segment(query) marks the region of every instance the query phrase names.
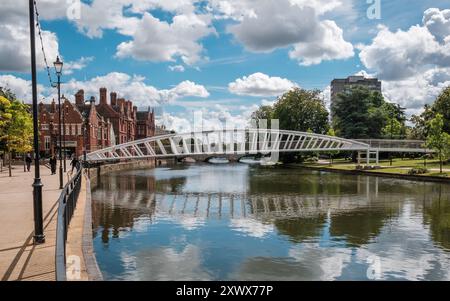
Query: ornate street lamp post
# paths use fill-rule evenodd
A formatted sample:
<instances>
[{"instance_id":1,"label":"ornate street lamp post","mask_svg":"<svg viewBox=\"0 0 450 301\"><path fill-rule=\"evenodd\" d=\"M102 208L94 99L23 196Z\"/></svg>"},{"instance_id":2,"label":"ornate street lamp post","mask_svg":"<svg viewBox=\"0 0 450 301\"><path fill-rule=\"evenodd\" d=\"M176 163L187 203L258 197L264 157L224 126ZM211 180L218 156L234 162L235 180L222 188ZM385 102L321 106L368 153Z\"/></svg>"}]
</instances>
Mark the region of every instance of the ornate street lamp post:
<instances>
[{"instance_id":1,"label":"ornate street lamp post","mask_svg":"<svg viewBox=\"0 0 450 301\"><path fill-rule=\"evenodd\" d=\"M62 153L62 137L61 128L63 125L61 121L62 109L61 105L60 84L60 79L62 72L63 64L60 60L58 55L56 62L54 62L54 65L57 76L58 101L59 111L59 156L60 162L59 171L60 185L59 189L63 189L63 172Z\"/></svg>"},{"instance_id":2,"label":"ornate street lamp post","mask_svg":"<svg viewBox=\"0 0 450 301\"><path fill-rule=\"evenodd\" d=\"M35 39L34 0L29 0L29 11L30 33L31 57L31 66L32 88L32 97L33 119L33 129L35 164L35 176L33 186L33 198L34 220L34 244L40 244L45 243L45 237L43 229L42 191L43 185L40 176L40 164L39 143L38 120L37 90L36 64Z\"/></svg>"}]
</instances>

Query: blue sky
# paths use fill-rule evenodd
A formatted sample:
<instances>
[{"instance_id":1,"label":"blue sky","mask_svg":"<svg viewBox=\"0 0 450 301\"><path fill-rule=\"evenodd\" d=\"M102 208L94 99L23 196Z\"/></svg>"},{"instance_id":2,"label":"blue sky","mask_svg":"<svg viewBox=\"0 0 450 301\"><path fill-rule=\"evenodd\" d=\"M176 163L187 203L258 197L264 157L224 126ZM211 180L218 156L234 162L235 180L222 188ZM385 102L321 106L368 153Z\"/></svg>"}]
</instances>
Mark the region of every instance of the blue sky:
<instances>
[{"instance_id":1,"label":"blue sky","mask_svg":"<svg viewBox=\"0 0 450 301\"><path fill-rule=\"evenodd\" d=\"M202 110L204 115L211 119L230 118L242 123L257 105L268 103L293 86L324 90L324 100L328 99L327 87L332 79L345 77L360 72L382 79L385 97L407 108L409 114L418 113L423 105L432 101L442 88L450 84L450 3L442 0L435 1L380 0L381 19L370 19L366 13L372 4L355 0L277 0L227 0L189 0L167 1L152 0L82 1L77 7L64 0L39 0L38 5L41 14L45 48L50 63L58 53L67 64L63 78L65 94L71 95L79 88L85 89L87 94L97 96L98 87L105 86L143 107L157 107L161 122L178 129L187 123L194 110ZM0 85L9 87L20 97L29 100L29 55L27 51L27 0L6 0L1 3L0 24ZM51 89L45 72L41 67L38 75L40 98L50 101L55 91ZM74 18L66 16L69 9L75 7L80 14ZM38 46L38 60L42 68L42 54Z\"/></svg>"}]
</instances>

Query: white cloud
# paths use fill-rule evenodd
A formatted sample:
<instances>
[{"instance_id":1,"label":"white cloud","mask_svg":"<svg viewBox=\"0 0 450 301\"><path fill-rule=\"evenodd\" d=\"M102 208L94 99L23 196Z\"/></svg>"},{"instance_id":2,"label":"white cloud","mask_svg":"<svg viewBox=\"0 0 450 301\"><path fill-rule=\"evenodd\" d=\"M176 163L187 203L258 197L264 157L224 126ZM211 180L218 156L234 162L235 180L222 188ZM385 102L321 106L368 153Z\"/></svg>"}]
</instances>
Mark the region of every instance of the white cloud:
<instances>
[{"instance_id":1,"label":"white cloud","mask_svg":"<svg viewBox=\"0 0 450 301\"><path fill-rule=\"evenodd\" d=\"M136 106L156 106L185 97L196 97L205 98L209 96L208 91L201 85L188 81L184 81L170 89L158 89L145 83L145 78L140 76L131 76L124 73L112 72L103 76L98 76L86 81L71 80L63 84L61 88L62 93L69 97L75 94L79 89L83 89L87 98L91 95L98 97L98 91L100 87L105 87L110 91L115 91L122 97L133 101ZM27 102L31 102L31 82L11 75L4 75L0 77L0 86L10 88L12 92L16 93L19 98L23 99ZM54 89L39 86L40 99L46 97L48 101L56 96Z\"/></svg>"},{"instance_id":2,"label":"white cloud","mask_svg":"<svg viewBox=\"0 0 450 301\"><path fill-rule=\"evenodd\" d=\"M198 41L207 36L215 33L215 29L211 25L211 17L207 15L187 14L173 16L172 24L158 19L146 12L138 23L136 28L132 35L133 39L129 41L119 44L117 48L117 55L119 58L130 57L140 60L145 60L161 62L162 61L175 61L179 57L186 65L191 65L199 62L202 58L203 47Z\"/></svg>"},{"instance_id":3,"label":"white cloud","mask_svg":"<svg viewBox=\"0 0 450 301\"><path fill-rule=\"evenodd\" d=\"M174 66L170 66L168 67L170 71L179 72L184 72L185 70L184 66L180 65L172 65Z\"/></svg>"},{"instance_id":4,"label":"white cloud","mask_svg":"<svg viewBox=\"0 0 450 301\"><path fill-rule=\"evenodd\" d=\"M258 6L255 6L253 1L246 1L226 1L212 2L212 7L221 13L221 17L227 17L238 21L238 23L228 26L227 30L234 35L237 40L243 44L245 48L253 52L270 52L279 48L294 47L289 56L304 65L320 64L323 60L344 59L354 56L352 44L344 40L343 32L333 20L321 20L320 16L341 6L342 1L326 1L282 0L278 1L264 0L258 2Z\"/></svg>"},{"instance_id":5,"label":"white cloud","mask_svg":"<svg viewBox=\"0 0 450 301\"><path fill-rule=\"evenodd\" d=\"M450 9L440 10L436 8L430 8L424 12L423 23L430 33L437 38L441 42L448 36L450 36Z\"/></svg>"},{"instance_id":6,"label":"white cloud","mask_svg":"<svg viewBox=\"0 0 450 301\"><path fill-rule=\"evenodd\" d=\"M406 107L409 114L417 113L421 111L424 104L432 103L442 89L450 84L450 10L441 10L432 8L424 11L423 24L412 26L406 30L398 30L394 32L384 26L379 26L377 34L370 44L357 46L361 51L359 56L363 64L371 73L375 73L383 82L383 94L390 100Z\"/></svg>"},{"instance_id":7,"label":"white cloud","mask_svg":"<svg viewBox=\"0 0 450 301\"><path fill-rule=\"evenodd\" d=\"M0 14L0 71L7 71L28 72L31 70L29 21L28 10L28 1L3 0L1 5ZM66 9L60 2L57 3L53 0L44 0L37 3L42 12L40 15L40 20L52 20L61 18L59 14ZM58 54L58 40L56 34L43 29L42 36L47 58L51 64ZM44 61L37 30L36 31L36 60L37 66L40 70L45 67Z\"/></svg>"},{"instance_id":8,"label":"white cloud","mask_svg":"<svg viewBox=\"0 0 450 301\"><path fill-rule=\"evenodd\" d=\"M297 59L301 65L309 66L310 65L319 64L325 60L346 59L354 56L353 45L350 43L345 41L343 37L343 30L337 26L334 21L325 20L320 25L323 31L322 39L318 39L310 42L295 44L293 50L289 52L289 57L292 59Z\"/></svg>"},{"instance_id":9,"label":"white cloud","mask_svg":"<svg viewBox=\"0 0 450 301\"><path fill-rule=\"evenodd\" d=\"M9 89L16 95L17 99L21 100L27 103L31 103L32 99L32 92L31 81L25 80L21 78L10 75L0 75L0 87L7 89ZM44 86L37 84L38 94L38 100L44 99L45 90Z\"/></svg>"},{"instance_id":10,"label":"white cloud","mask_svg":"<svg viewBox=\"0 0 450 301\"><path fill-rule=\"evenodd\" d=\"M230 92L239 95L262 96L276 96L280 95L296 86L297 88L297 84L287 79L278 77L270 77L263 73L258 72L242 78L237 78L234 82L230 83L228 87Z\"/></svg>"},{"instance_id":11,"label":"white cloud","mask_svg":"<svg viewBox=\"0 0 450 301\"><path fill-rule=\"evenodd\" d=\"M74 73L75 70L81 70L85 68L88 64L94 60L94 57L81 57L81 58L75 61L68 62L64 63L63 69L63 73L66 75L70 75Z\"/></svg>"}]
</instances>

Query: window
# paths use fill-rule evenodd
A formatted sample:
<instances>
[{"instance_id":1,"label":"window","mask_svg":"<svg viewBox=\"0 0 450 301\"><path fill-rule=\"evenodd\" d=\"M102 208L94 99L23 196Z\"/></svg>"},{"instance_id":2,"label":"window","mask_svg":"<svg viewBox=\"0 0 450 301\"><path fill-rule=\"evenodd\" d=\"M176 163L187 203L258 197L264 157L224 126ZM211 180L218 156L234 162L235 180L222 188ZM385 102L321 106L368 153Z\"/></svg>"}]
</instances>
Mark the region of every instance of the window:
<instances>
[{"instance_id":1,"label":"window","mask_svg":"<svg viewBox=\"0 0 450 301\"><path fill-rule=\"evenodd\" d=\"M42 130L49 130L49 125L47 124L42 124L41 127Z\"/></svg>"},{"instance_id":2,"label":"window","mask_svg":"<svg viewBox=\"0 0 450 301\"><path fill-rule=\"evenodd\" d=\"M76 135L77 133L77 129L76 131L77 126L78 125L74 124L72 126L72 130L71 128L72 135Z\"/></svg>"},{"instance_id":3,"label":"window","mask_svg":"<svg viewBox=\"0 0 450 301\"><path fill-rule=\"evenodd\" d=\"M78 135L82 135L82 126L80 123L78 126Z\"/></svg>"},{"instance_id":4,"label":"window","mask_svg":"<svg viewBox=\"0 0 450 301\"><path fill-rule=\"evenodd\" d=\"M68 135L70 135L70 125L67 125L66 123L66 130L65 134Z\"/></svg>"},{"instance_id":5,"label":"window","mask_svg":"<svg viewBox=\"0 0 450 301\"><path fill-rule=\"evenodd\" d=\"M44 142L45 149L46 151L50 150L51 142L50 138L49 136L45 136L44 139L45 144Z\"/></svg>"}]
</instances>

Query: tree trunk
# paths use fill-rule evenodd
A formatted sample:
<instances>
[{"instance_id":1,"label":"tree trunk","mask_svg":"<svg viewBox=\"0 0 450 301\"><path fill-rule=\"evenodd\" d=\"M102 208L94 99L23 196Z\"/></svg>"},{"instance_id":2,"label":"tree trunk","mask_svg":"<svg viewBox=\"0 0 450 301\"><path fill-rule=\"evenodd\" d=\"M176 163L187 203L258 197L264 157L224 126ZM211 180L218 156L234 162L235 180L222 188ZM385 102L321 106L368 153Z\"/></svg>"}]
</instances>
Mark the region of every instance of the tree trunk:
<instances>
[{"instance_id":1,"label":"tree trunk","mask_svg":"<svg viewBox=\"0 0 450 301\"><path fill-rule=\"evenodd\" d=\"M12 155L11 157L11 153L12 152L8 151L9 171L9 177L12 177L12 170L11 159Z\"/></svg>"},{"instance_id":2,"label":"tree trunk","mask_svg":"<svg viewBox=\"0 0 450 301\"><path fill-rule=\"evenodd\" d=\"M443 171L443 165L442 156L442 152L439 153L440 167L440 172L442 175Z\"/></svg>"},{"instance_id":3,"label":"tree trunk","mask_svg":"<svg viewBox=\"0 0 450 301\"><path fill-rule=\"evenodd\" d=\"M24 172L28 171L26 169L26 156L24 152L23 157L23 164Z\"/></svg>"}]
</instances>

